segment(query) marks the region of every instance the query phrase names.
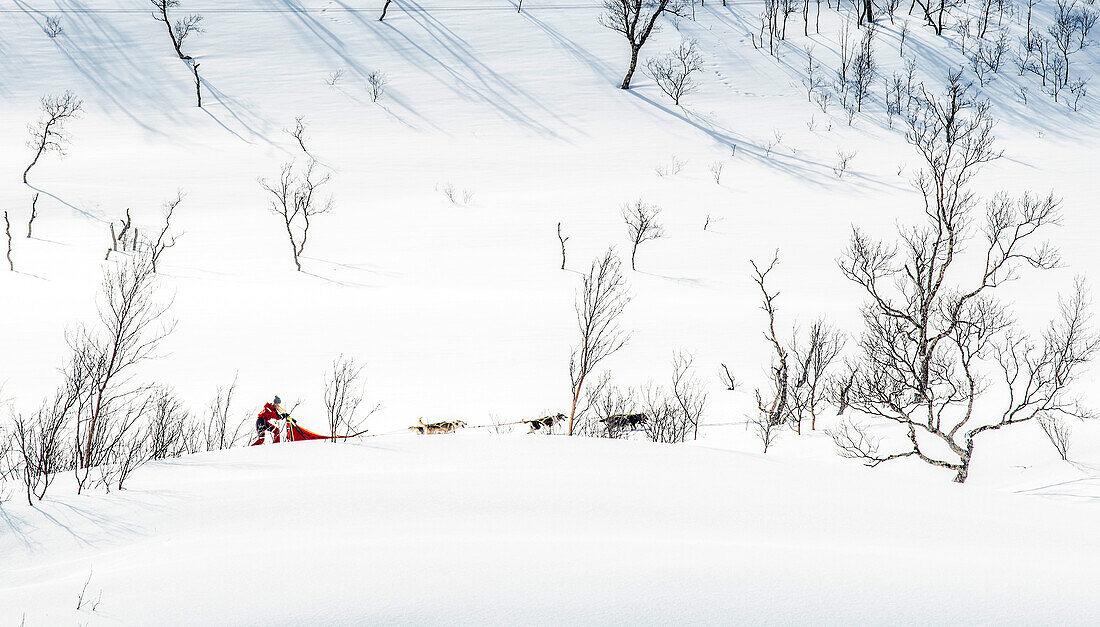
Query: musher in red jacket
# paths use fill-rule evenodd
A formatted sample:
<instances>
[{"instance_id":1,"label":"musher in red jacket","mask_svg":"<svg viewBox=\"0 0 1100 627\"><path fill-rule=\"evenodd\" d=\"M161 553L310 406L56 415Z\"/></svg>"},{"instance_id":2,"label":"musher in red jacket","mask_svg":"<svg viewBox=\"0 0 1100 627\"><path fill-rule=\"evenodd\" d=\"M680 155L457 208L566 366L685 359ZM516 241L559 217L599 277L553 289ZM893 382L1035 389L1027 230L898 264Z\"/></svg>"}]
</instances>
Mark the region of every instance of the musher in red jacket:
<instances>
[{"instance_id":1,"label":"musher in red jacket","mask_svg":"<svg viewBox=\"0 0 1100 627\"><path fill-rule=\"evenodd\" d=\"M286 419L290 416L281 405L281 400L279 396L275 396L271 403L266 403L263 409L258 415L256 425L258 438L262 441L265 439L265 432L270 431L272 434L274 443L280 442L280 435L278 430L275 425L275 421L282 419Z\"/></svg>"}]
</instances>

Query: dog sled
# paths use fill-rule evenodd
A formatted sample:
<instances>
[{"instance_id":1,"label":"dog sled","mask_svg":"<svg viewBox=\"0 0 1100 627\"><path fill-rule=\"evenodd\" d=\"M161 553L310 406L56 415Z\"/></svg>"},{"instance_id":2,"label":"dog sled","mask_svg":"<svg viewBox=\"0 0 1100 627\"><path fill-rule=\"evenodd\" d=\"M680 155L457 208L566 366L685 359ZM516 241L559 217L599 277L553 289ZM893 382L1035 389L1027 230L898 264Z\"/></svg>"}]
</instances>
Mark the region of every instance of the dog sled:
<instances>
[{"instance_id":1,"label":"dog sled","mask_svg":"<svg viewBox=\"0 0 1100 627\"><path fill-rule=\"evenodd\" d=\"M278 422L286 423L282 425L273 425L276 429L273 442L277 443L283 441L290 442L311 440L342 439L358 436L365 432L347 435L338 435L334 436L319 434L300 426L295 419L289 417ZM265 436L261 434L256 437L249 446L263 445L265 441Z\"/></svg>"}]
</instances>

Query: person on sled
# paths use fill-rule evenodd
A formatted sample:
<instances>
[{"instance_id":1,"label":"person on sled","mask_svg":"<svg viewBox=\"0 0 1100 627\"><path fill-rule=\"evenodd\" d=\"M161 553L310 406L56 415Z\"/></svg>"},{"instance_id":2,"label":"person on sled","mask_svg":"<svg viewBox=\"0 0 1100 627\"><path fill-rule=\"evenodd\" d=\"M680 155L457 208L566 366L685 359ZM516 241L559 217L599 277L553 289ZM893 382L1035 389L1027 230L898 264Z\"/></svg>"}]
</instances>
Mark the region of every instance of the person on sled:
<instances>
[{"instance_id":1,"label":"person on sled","mask_svg":"<svg viewBox=\"0 0 1100 627\"><path fill-rule=\"evenodd\" d=\"M271 403L266 403L263 409L258 415L256 425L258 438L262 443L265 439L266 432L271 432L273 444L280 442L280 431L276 425L276 421L281 420L286 421L289 417L289 413L282 407L280 397L276 395Z\"/></svg>"}]
</instances>

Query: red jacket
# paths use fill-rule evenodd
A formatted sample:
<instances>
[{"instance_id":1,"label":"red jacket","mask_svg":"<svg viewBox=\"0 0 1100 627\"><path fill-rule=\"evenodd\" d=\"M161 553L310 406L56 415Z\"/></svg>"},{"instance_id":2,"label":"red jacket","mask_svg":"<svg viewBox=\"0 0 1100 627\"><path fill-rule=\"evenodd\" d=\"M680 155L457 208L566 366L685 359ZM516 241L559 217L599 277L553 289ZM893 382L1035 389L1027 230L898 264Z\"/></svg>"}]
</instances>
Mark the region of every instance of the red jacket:
<instances>
[{"instance_id":1,"label":"red jacket","mask_svg":"<svg viewBox=\"0 0 1100 627\"><path fill-rule=\"evenodd\" d=\"M258 418L265 420L270 424L275 420L280 419L281 417L275 406L271 403L266 403L262 411L258 414Z\"/></svg>"}]
</instances>

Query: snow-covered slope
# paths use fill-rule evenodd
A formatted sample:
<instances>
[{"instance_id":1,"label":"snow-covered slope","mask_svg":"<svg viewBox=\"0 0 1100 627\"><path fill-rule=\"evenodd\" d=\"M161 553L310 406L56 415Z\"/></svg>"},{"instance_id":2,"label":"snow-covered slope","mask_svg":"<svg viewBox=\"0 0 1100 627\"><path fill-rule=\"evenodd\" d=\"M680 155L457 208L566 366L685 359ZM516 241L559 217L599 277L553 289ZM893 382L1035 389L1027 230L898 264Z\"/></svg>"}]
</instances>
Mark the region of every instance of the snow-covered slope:
<instances>
[{"instance_id":1,"label":"snow-covered slope","mask_svg":"<svg viewBox=\"0 0 1100 627\"><path fill-rule=\"evenodd\" d=\"M197 455L144 467L126 492L76 497L62 492L35 508L7 503L0 541L0 623L25 624L622 624L1095 624L1100 618L1095 563L1100 547L1094 528L1096 510L962 486L917 481L897 474L810 463L780 463L763 456L708 449L586 439L451 436L379 438L363 444L306 443ZM86 595L99 604L76 611L77 598L90 574Z\"/></svg>"},{"instance_id":2,"label":"snow-covered slope","mask_svg":"<svg viewBox=\"0 0 1100 627\"><path fill-rule=\"evenodd\" d=\"M142 233L158 228L161 202L185 191L175 222L184 235L164 257L159 279L178 327L134 381L168 384L199 414L219 387L239 379L234 416L247 421L274 393L301 404L294 413L307 427L321 428L323 373L340 354L365 362L373 434L401 430L420 418L465 420L473 426L545 415L569 408L568 358L575 340L574 293L590 261L609 246L628 247L619 207L642 198L661 207L665 236L640 248L623 322L631 341L605 364L622 386L667 381L673 352L688 351L710 395L698 445L683 447L525 437L374 438L348 446L310 444L205 454L143 466L124 493L80 495L61 481L37 509L12 500L0 504L0 624L126 623L566 622L1097 623L1095 522L1100 494L1100 426L1074 423L1073 464L1061 462L1033 424L1007 431L980 447L965 489L914 459L871 471L839 458L822 432L783 435L765 458L745 422L755 386L766 384L769 350L748 261L778 253L779 323L785 330L824 314L849 333L858 330L861 294L842 279L835 264L854 223L883 236L919 218L921 201L909 182L918 160L899 128L886 125L880 84L851 128L838 106L825 113L805 97L804 43L830 71L836 64L838 16L824 9L821 34L794 32L776 59L753 47L758 2L697 5L696 20L668 21L645 47L644 58L696 39L705 60L699 90L674 107L640 71L629 93L616 89L628 59L625 41L598 23L599 2L526 0L521 14L506 0L397 0L381 24L372 8L335 0L185 0L179 11L204 14L205 32L187 41L204 77L204 109L194 108L192 79L143 0L0 0L0 206L13 220L15 273L0 271L0 420L31 410L59 384L66 329L93 319L110 223L130 211ZM1097 103L1090 95L1077 113L1039 93L1033 78L1005 70L986 86L1004 155L974 180L978 192L1053 192L1063 199L1062 269L1004 287L1014 313L1033 331L1076 274L1096 275L1100 235ZM300 274L257 178L277 176L280 164L309 158L330 171L335 211L316 220ZM42 95L70 89L86 101L66 157L45 156L23 186L20 175L34 154L23 145ZM904 45L931 86L964 61L956 35L938 39L913 20ZM900 22L881 20L875 44L884 74L899 69ZM89 572L99 608L74 614L75 598ZM1075 74L1095 76L1100 57L1094 46L1074 55ZM390 77L385 96L371 103L364 81L376 69ZM306 121L308 158L286 131L299 115ZM743 384L731 393L714 376L724 362ZM22 237L34 194L40 194L34 239ZM558 222L569 239L567 271L559 270ZM856 153L845 177L833 173L838 151ZM50 40L41 25L60 14L66 32ZM1036 4L1036 23L1047 24L1053 6ZM1087 401L1098 377L1089 373L1080 392Z\"/></svg>"},{"instance_id":3,"label":"snow-covered slope","mask_svg":"<svg viewBox=\"0 0 1100 627\"><path fill-rule=\"evenodd\" d=\"M559 410L568 394L567 360L573 333L572 297L579 276L558 270L557 222L569 238L569 270L580 270L610 244L626 247L619 207L640 198L662 207L666 237L644 246L629 280L634 298L624 320L634 338L610 365L627 384L663 377L673 350L692 351L717 393L716 364L726 362L751 389L768 354L747 261L780 251L781 322L786 326L824 313L854 331L859 295L833 267L853 222L884 232L919 212L919 200L908 182L917 158L897 129L886 128L879 101L849 129L838 107L826 115L804 97L797 51L811 40L827 67L834 63L836 17L826 10L821 35L793 37L780 62L753 48L746 37L755 6L699 6L696 19L671 22L647 44L647 54L659 54L686 37L699 39L706 65L699 91L674 108L640 72L630 93L614 89L625 66L625 41L597 23L598 6L529 2L520 15L499 0L469 0L460 6L400 1L385 22L336 2L248 0L229 8L191 2L180 9L205 14L205 31L187 44L201 64L208 93L205 110L194 108L191 78L142 2L112 0L101 3L5 3L0 93L3 99L0 203L15 220L17 271L0 276L2 297L35 306L0 308L5 358L0 373L6 392L31 402L57 385L53 370L63 359L63 328L90 317L110 221L130 208L141 230L157 228L161 203L181 188L188 194L177 215L184 237L164 258L165 289L176 295L172 313L180 322L153 371L198 405L239 372L242 395L252 404L275 393L303 400L302 416L319 412L321 373L341 353L363 360L386 412L379 417L401 427L416 415L484 418L490 412L512 416ZM1028 109L995 91L1006 155L977 182L986 189L1054 191L1065 199L1064 255L1069 268L1046 282L1027 282L1038 304L1092 265L1100 223L1089 209L1098 189L1090 156L1097 136L1089 108L1078 114L1037 99ZM277 176L279 163L306 158L287 133L296 116L305 116L310 152L331 170L335 213L317 218L302 273L295 272L281 227L256 179ZM32 174L32 190L17 181L31 154L21 147L41 94L71 89L86 100L87 115L69 125L74 136L67 159L47 155ZM921 55L921 78L932 81L963 57L914 25L909 38ZM884 73L902 64L893 43L899 26L883 22L879 35ZM387 72L391 84L376 105L367 98L364 76L375 68ZM17 238L36 188L41 190L36 239ZM740 415L752 400L739 393L714 398L716 411ZM850 175L839 181L832 171L838 149L856 152ZM39 26L61 8L66 33L51 41ZM470 206L453 206L440 191L449 184L473 194ZM676 158L686 163L680 174L659 177L654 170ZM713 162L725 163L721 185L707 171ZM324 79L341 67L345 78L334 88Z\"/></svg>"}]
</instances>

